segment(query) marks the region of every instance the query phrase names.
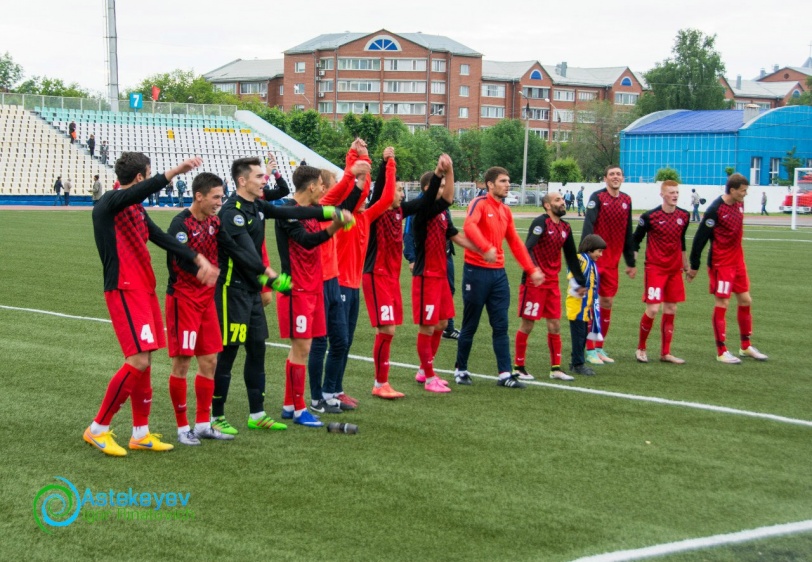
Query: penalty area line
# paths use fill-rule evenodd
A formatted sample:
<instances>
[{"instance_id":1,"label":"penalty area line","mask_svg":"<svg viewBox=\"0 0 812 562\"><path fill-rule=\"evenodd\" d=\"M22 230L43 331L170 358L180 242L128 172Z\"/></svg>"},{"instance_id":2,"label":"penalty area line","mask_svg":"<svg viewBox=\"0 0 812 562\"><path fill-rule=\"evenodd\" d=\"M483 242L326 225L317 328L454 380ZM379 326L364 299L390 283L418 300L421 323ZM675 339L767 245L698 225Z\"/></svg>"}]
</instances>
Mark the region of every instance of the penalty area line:
<instances>
[{"instance_id":1,"label":"penalty area line","mask_svg":"<svg viewBox=\"0 0 812 562\"><path fill-rule=\"evenodd\" d=\"M639 560L683 552L704 549L786 535L803 533L812 531L812 520L762 527L733 533L723 534L668 543L637 549L620 551L579 558L575 562L621 562Z\"/></svg>"},{"instance_id":2,"label":"penalty area line","mask_svg":"<svg viewBox=\"0 0 812 562\"><path fill-rule=\"evenodd\" d=\"M527 385L608 397L680 407L767 420L787 424L812 427L812 421L793 418L771 414L738 409L723 406L632 394L536 381L524 381ZM106 323L112 322L108 319L72 315L37 309L0 305L0 309L46 315L69 319L82 320ZM398 362L390 362L390 366L399 367L416 371L420 365ZM365 356L350 354L348 358L373 364L373 358ZM290 349L290 345L276 342L266 342L266 346L274 348ZM498 377L484 374L470 373L472 377L488 380L496 381ZM454 370L435 369L436 372L453 375Z\"/></svg>"}]
</instances>

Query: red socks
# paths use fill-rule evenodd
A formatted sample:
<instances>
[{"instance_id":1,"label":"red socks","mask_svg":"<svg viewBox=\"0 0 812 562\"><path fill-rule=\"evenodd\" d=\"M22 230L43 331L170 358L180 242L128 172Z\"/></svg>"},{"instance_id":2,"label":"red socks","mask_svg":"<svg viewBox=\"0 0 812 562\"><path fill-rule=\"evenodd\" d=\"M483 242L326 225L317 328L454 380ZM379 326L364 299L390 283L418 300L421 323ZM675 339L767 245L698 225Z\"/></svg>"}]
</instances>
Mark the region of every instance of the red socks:
<instances>
[{"instance_id":1,"label":"red socks","mask_svg":"<svg viewBox=\"0 0 812 562\"><path fill-rule=\"evenodd\" d=\"M712 320L718 355L724 354L727 350L725 343L726 337L726 308L715 306L713 312L713 316Z\"/></svg>"},{"instance_id":2,"label":"red socks","mask_svg":"<svg viewBox=\"0 0 812 562\"><path fill-rule=\"evenodd\" d=\"M188 426L187 411L187 382L185 377L179 377L170 375L169 380L169 391L171 400L175 413L178 428Z\"/></svg>"},{"instance_id":3,"label":"red socks","mask_svg":"<svg viewBox=\"0 0 812 562\"><path fill-rule=\"evenodd\" d=\"M519 330L516 334L515 343L515 366L525 366L525 359L528 343L527 345L529 335Z\"/></svg>"},{"instance_id":4,"label":"red socks","mask_svg":"<svg viewBox=\"0 0 812 562\"><path fill-rule=\"evenodd\" d=\"M605 341L609 330L611 319L611 309L607 308L608 309L601 309L600 313L600 317L601 324L600 328L603 339ZM597 347L603 348L603 341L597 343Z\"/></svg>"},{"instance_id":5,"label":"red socks","mask_svg":"<svg viewBox=\"0 0 812 562\"><path fill-rule=\"evenodd\" d=\"M292 363L289 359L286 362L286 377L285 400L284 405L287 406L293 405L295 411L300 411L306 409L304 396L305 384L305 376L306 370L305 365Z\"/></svg>"},{"instance_id":6,"label":"red socks","mask_svg":"<svg viewBox=\"0 0 812 562\"><path fill-rule=\"evenodd\" d=\"M130 364L125 363L113 377L109 383L100 408L94 420L99 425L109 426L113 417L119 410L121 406L131 394L136 381L143 374Z\"/></svg>"},{"instance_id":7,"label":"red socks","mask_svg":"<svg viewBox=\"0 0 812 562\"><path fill-rule=\"evenodd\" d=\"M423 370L427 379L429 379L436 376L433 367L433 361L434 355L432 347L432 342L433 336L418 333L417 338L417 351L420 362L420 366Z\"/></svg>"},{"instance_id":8,"label":"red socks","mask_svg":"<svg viewBox=\"0 0 812 562\"><path fill-rule=\"evenodd\" d=\"M391 343L394 336L382 333L376 333L373 350L373 354L376 382L383 384L388 382Z\"/></svg>"},{"instance_id":9,"label":"red socks","mask_svg":"<svg viewBox=\"0 0 812 562\"><path fill-rule=\"evenodd\" d=\"M639 328L639 332L638 349L645 350L646 348L646 342L653 325L654 319L649 317L645 312L642 316Z\"/></svg>"},{"instance_id":10,"label":"red socks","mask_svg":"<svg viewBox=\"0 0 812 562\"><path fill-rule=\"evenodd\" d=\"M670 347L672 340L674 330L675 316L674 314L664 314L662 315L661 326L661 335L662 347L661 356L670 355Z\"/></svg>"},{"instance_id":11,"label":"red socks","mask_svg":"<svg viewBox=\"0 0 812 562\"><path fill-rule=\"evenodd\" d=\"M750 345L750 337L752 333L752 323L751 306L739 306L737 310L737 317L741 338L741 349L747 349Z\"/></svg>"},{"instance_id":12,"label":"red socks","mask_svg":"<svg viewBox=\"0 0 812 562\"><path fill-rule=\"evenodd\" d=\"M560 367L561 361L561 351L562 347L560 334L553 334L547 333L547 339L548 347L550 354L551 367L556 368Z\"/></svg>"},{"instance_id":13,"label":"red socks","mask_svg":"<svg viewBox=\"0 0 812 562\"><path fill-rule=\"evenodd\" d=\"M214 391L214 380L205 377L198 373L195 379L196 410L195 423L208 423L211 419L211 411L212 399Z\"/></svg>"},{"instance_id":14,"label":"red socks","mask_svg":"<svg viewBox=\"0 0 812 562\"><path fill-rule=\"evenodd\" d=\"M131 405L133 417L133 427L147 426L151 408L152 396L151 375L151 367L148 367L138 378L133 387L131 395Z\"/></svg>"},{"instance_id":15,"label":"red socks","mask_svg":"<svg viewBox=\"0 0 812 562\"><path fill-rule=\"evenodd\" d=\"M444 332L436 327L432 335L432 357L436 357L436 355L440 346L441 341L443 333Z\"/></svg>"}]
</instances>

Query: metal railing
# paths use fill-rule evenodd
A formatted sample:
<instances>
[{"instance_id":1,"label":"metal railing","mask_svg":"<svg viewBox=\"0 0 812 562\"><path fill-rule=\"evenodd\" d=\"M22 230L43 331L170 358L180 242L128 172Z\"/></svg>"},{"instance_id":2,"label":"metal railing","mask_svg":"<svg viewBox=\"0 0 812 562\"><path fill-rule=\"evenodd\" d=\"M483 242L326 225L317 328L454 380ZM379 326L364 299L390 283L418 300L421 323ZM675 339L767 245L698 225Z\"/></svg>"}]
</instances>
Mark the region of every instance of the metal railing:
<instances>
[{"instance_id":1,"label":"metal railing","mask_svg":"<svg viewBox=\"0 0 812 562\"><path fill-rule=\"evenodd\" d=\"M39 108L74 109L78 110L111 111L111 106L108 101L97 98L82 98L47 96L31 94L5 93L0 93L0 105L8 105L21 106L28 110ZM166 102L157 102L145 101L143 108L137 110L138 113L147 113L181 115L193 115L233 117L237 110L237 106L231 105L197 104ZM130 107L128 100L119 100L117 110L121 113L132 113L136 111Z\"/></svg>"}]
</instances>

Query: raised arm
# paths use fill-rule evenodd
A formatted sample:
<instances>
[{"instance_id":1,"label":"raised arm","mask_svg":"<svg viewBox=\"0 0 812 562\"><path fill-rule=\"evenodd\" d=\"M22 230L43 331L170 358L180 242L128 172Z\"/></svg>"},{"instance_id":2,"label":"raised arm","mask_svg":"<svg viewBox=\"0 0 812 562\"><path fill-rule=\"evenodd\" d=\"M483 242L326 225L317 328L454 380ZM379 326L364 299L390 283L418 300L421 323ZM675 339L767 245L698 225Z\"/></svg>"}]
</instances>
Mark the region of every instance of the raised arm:
<instances>
[{"instance_id":1,"label":"raised arm","mask_svg":"<svg viewBox=\"0 0 812 562\"><path fill-rule=\"evenodd\" d=\"M396 162L394 156L394 151L392 151L392 155L385 160L386 164L384 186L379 197L366 211L370 224L374 221L390 208L394 200L396 188ZM378 185L376 184L376 191L378 191Z\"/></svg>"}]
</instances>

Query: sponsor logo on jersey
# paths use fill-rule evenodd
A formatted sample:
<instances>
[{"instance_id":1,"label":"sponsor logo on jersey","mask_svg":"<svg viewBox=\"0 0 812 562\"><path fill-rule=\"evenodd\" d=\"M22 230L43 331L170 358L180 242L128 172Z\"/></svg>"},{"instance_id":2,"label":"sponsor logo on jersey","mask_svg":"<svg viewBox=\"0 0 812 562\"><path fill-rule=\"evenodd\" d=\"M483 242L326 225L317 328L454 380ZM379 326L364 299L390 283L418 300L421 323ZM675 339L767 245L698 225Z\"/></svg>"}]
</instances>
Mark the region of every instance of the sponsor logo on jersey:
<instances>
[{"instance_id":1,"label":"sponsor logo on jersey","mask_svg":"<svg viewBox=\"0 0 812 562\"><path fill-rule=\"evenodd\" d=\"M187 234L183 232L179 232L176 234L176 238L180 243L185 244L188 240Z\"/></svg>"},{"instance_id":2,"label":"sponsor logo on jersey","mask_svg":"<svg viewBox=\"0 0 812 562\"><path fill-rule=\"evenodd\" d=\"M233 223L237 226L241 227L245 225L245 218L240 214L236 214L233 219Z\"/></svg>"},{"instance_id":3,"label":"sponsor logo on jersey","mask_svg":"<svg viewBox=\"0 0 812 562\"><path fill-rule=\"evenodd\" d=\"M597 206L596 205L595 201L590 201L587 206L588 209L593 209Z\"/></svg>"},{"instance_id":4,"label":"sponsor logo on jersey","mask_svg":"<svg viewBox=\"0 0 812 562\"><path fill-rule=\"evenodd\" d=\"M210 235L214 235L215 233L215 229L213 225L210 225L209 228L209 233Z\"/></svg>"},{"instance_id":5,"label":"sponsor logo on jersey","mask_svg":"<svg viewBox=\"0 0 812 562\"><path fill-rule=\"evenodd\" d=\"M680 226L684 224L684 222L682 218L678 218L676 221L679 226L680 224Z\"/></svg>"},{"instance_id":6,"label":"sponsor logo on jersey","mask_svg":"<svg viewBox=\"0 0 812 562\"><path fill-rule=\"evenodd\" d=\"M262 221L263 221L265 217L263 212L259 212L258 215L259 220Z\"/></svg>"},{"instance_id":7,"label":"sponsor logo on jersey","mask_svg":"<svg viewBox=\"0 0 812 562\"><path fill-rule=\"evenodd\" d=\"M628 209L628 205L624 202L623 204L622 202L622 207L624 210Z\"/></svg>"},{"instance_id":8,"label":"sponsor logo on jersey","mask_svg":"<svg viewBox=\"0 0 812 562\"><path fill-rule=\"evenodd\" d=\"M638 222L638 223L641 227L644 226L645 226L645 220L641 217Z\"/></svg>"},{"instance_id":9,"label":"sponsor logo on jersey","mask_svg":"<svg viewBox=\"0 0 812 562\"><path fill-rule=\"evenodd\" d=\"M533 230L533 234L538 235L539 235L542 233L542 229L540 226L536 226Z\"/></svg>"},{"instance_id":10,"label":"sponsor logo on jersey","mask_svg":"<svg viewBox=\"0 0 812 562\"><path fill-rule=\"evenodd\" d=\"M715 225L715 221L712 219L707 219L705 223L709 228L713 228Z\"/></svg>"}]
</instances>

